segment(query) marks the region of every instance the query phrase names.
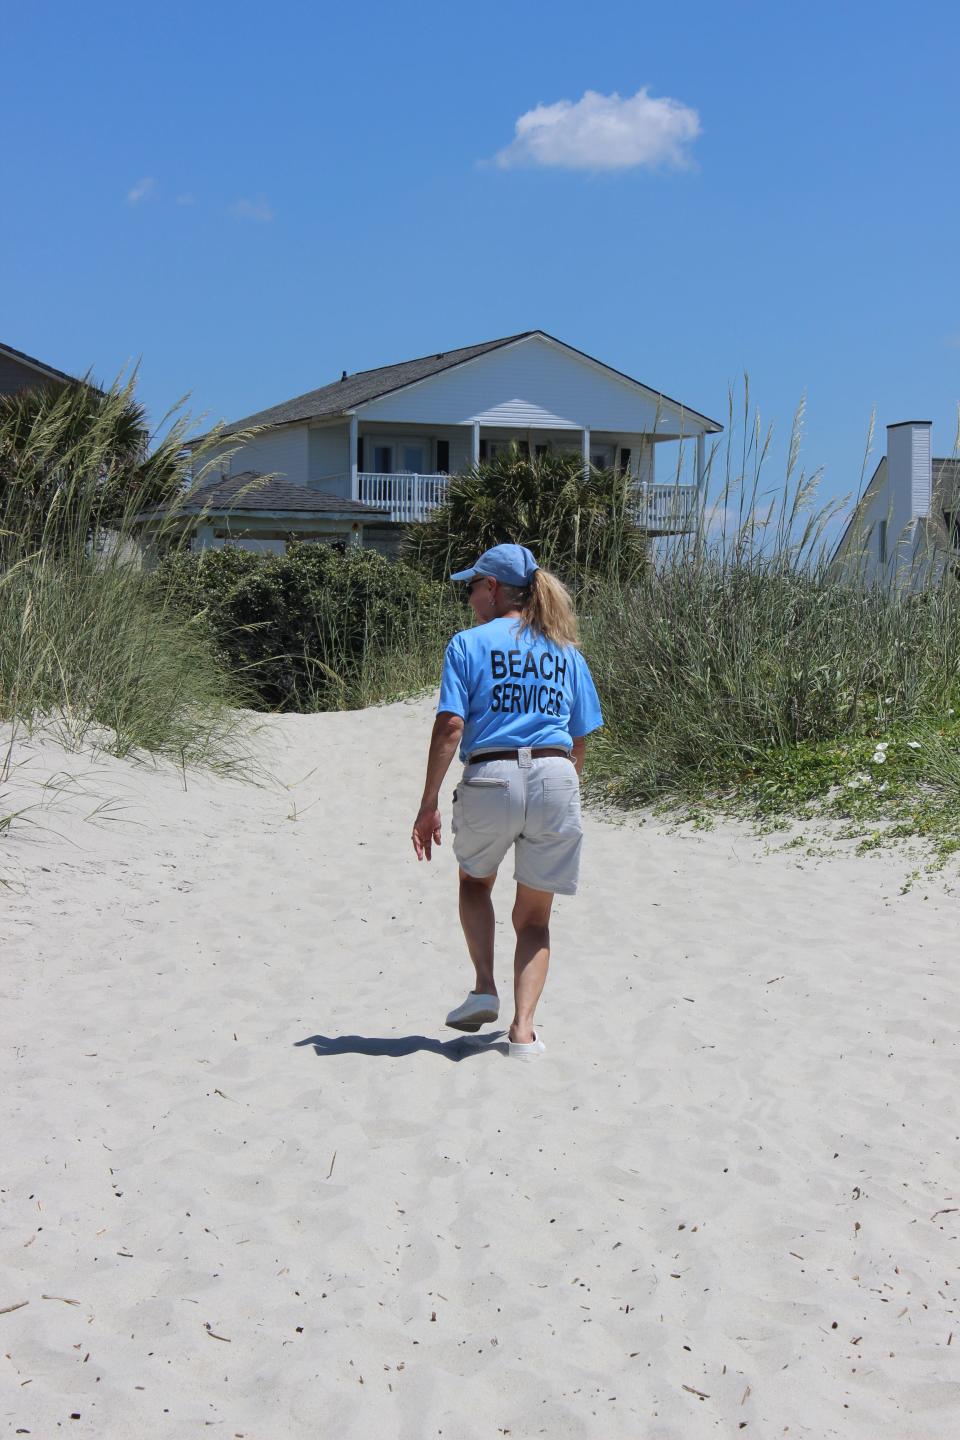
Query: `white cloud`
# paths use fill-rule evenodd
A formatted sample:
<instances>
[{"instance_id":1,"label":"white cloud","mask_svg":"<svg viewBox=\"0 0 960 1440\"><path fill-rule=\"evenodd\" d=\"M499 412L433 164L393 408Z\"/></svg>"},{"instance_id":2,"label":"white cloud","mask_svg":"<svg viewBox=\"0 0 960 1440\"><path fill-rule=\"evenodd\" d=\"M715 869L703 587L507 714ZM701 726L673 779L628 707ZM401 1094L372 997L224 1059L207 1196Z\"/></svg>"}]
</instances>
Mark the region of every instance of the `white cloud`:
<instances>
[{"instance_id":1,"label":"white cloud","mask_svg":"<svg viewBox=\"0 0 960 1440\"><path fill-rule=\"evenodd\" d=\"M143 177L127 192L127 202L131 205L136 205L150 194L154 189L156 182L153 177Z\"/></svg>"},{"instance_id":2,"label":"white cloud","mask_svg":"<svg viewBox=\"0 0 960 1440\"><path fill-rule=\"evenodd\" d=\"M663 166L682 168L690 164L688 148L701 132L699 112L670 97L654 98L644 86L633 97L621 98L617 93L607 96L588 90L579 101L562 100L550 105L541 104L517 118L513 142L497 153L494 163L503 168L530 166L600 171Z\"/></svg>"},{"instance_id":3,"label":"white cloud","mask_svg":"<svg viewBox=\"0 0 960 1440\"><path fill-rule=\"evenodd\" d=\"M264 197L262 195L255 200L245 197L238 200L230 207L232 214L238 218L251 220L262 223L268 223L273 221L275 217L274 212Z\"/></svg>"}]
</instances>

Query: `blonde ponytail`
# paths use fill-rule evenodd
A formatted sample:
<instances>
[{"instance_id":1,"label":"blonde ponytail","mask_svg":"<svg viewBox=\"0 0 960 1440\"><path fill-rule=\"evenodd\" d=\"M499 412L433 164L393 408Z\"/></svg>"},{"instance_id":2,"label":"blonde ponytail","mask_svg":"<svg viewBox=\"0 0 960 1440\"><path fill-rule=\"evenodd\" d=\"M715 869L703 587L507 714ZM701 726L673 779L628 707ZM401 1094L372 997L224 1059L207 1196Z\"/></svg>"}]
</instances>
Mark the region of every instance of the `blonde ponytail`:
<instances>
[{"instance_id":1,"label":"blonde ponytail","mask_svg":"<svg viewBox=\"0 0 960 1440\"><path fill-rule=\"evenodd\" d=\"M519 634L528 629L560 646L575 646L579 644L578 624L571 596L560 580L547 570L537 568L527 589L516 591L517 604L522 616Z\"/></svg>"}]
</instances>

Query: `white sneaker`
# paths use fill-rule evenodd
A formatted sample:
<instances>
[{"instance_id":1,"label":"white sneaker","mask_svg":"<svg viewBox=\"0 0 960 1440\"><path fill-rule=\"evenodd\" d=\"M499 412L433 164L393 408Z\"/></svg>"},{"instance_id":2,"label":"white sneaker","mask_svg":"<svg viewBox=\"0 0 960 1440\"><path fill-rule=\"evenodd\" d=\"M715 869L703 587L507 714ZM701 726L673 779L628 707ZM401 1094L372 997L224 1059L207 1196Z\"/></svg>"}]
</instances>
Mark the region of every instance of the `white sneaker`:
<instances>
[{"instance_id":1,"label":"white sneaker","mask_svg":"<svg viewBox=\"0 0 960 1440\"><path fill-rule=\"evenodd\" d=\"M508 1051L509 1057L526 1061L532 1060L543 1054L547 1048L535 1030L533 1041L529 1043L522 1043L510 1041Z\"/></svg>"},{"instance_id":2,"label":"white sneaker","mask_svg":"<svg viewBox=\"0 0 960 1440\"><path fill-rule=\"evenodd\" d=\"M471 992L464 1003L449 1013L445 1022L447 1026L463 1031L474 1032L480 1029L481 1025L497 1020L499 1015L499 999L496 995L475 993Z\"/></svg>"}]
</instances>

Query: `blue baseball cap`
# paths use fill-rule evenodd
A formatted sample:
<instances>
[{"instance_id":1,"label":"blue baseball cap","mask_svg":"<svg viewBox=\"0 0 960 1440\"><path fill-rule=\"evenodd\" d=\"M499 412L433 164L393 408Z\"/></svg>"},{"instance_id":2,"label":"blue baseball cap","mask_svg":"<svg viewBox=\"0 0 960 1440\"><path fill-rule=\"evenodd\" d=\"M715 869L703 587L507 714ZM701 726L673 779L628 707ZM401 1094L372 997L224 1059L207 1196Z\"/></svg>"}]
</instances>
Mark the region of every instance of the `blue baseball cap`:
<instances>
[{"instance_id":1,"label":"blue baseball cap","mask_svg":"<svg viewBox=\"0 0 960 1440\"><path fill-rule=\"evenodd\" d=\"M539 567L531 551L522 545L505 543L493 547L484 552L471 568L451 574L450 579L456 582L470 581L478 577L489 577L511 586L526 587Z\"/></svg>"}]
</instances>

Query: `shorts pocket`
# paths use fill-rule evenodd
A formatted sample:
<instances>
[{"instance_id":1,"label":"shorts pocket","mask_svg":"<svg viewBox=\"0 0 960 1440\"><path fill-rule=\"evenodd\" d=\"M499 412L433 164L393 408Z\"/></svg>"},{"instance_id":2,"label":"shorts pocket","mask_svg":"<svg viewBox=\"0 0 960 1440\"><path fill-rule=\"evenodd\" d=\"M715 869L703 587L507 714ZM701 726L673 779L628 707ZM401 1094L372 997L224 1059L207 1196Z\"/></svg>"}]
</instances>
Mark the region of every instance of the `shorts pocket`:
<instances>
[{"instance_id":1,"label":"shorts pocket","mask_svg":"<svg viewBox=\"0 0 960 1440\"><path fill-rule=\"evenodd\" d=\"M463 780L458 784L456 810L460 811L457 817L457 827L481 834L500 834L505 828L508 816L509 784L507 780L490 777L477 777Z\"/></svg>"},{"instance_id":2,"label":"shorts pocket","mask_svg":"<svg viewBox=\"0 0 960 1440\"><path fill-rule=\"evenodd\" d=\"M582 826L579 781L573 766L568 777L544 779L542 793L542 828L546 834L569 835L580 833Z\"/></svg>"}]
</instances>

